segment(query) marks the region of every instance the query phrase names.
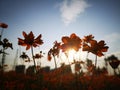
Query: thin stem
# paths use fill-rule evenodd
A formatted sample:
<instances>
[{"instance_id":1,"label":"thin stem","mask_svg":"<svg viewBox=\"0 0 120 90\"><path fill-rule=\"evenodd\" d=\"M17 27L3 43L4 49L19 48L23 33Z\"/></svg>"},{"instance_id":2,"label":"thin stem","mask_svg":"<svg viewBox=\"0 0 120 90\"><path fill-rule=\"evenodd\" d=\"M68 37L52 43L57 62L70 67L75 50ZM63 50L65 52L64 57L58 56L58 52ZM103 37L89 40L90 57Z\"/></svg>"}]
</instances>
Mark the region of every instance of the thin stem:
<instances>
[{"instance_id":1,"label":"thin stem","mask_svg":"<svg viewBox=\"0 0 120 90\"><path fill-rule=\"evenodd\" d=\"M2 38L2 35L4 30L3 27L1 33L0 38L0 42Z\"/></svg>"},{"instance_id":2,"label":"thin stem","mask_svg":"<svg viewBox=\"0 0 120 90\"><path fill-rule=\"evenodd\" d=\"M95 63L95 69L97 65L97 56L96 54Z\"/></svg>"},{"instance_id":3,"label":"thin stem","mask_svg":"<svg viewBox=\"0 0 120 90\"><path fill-rule=\"evenodd\" d=\"M89 53L89 52L87 52L86 59L87 61Z\"/></svg>"},{"instance_id":4,"label":"thin stem","mask_svg":"<svg viewBox=\"0 0 120 90\"><path fill-rule=\"evenodd\" d=\"M70 65L70 61L68 57L67 57L69 65Z\"/></svg>"},{"instance_id":5,"label":"thin stem","mask_svg":"<svg viewBox=\"0 0 120 90\"><path fill-rule=\"evenodd\" d=\"M56 61L55 56L52 57L54 57L55 69L57 69L57 65Z\"/></svg>"},{"instance_id":6,"label":"thin stem","mask_svg":"<svg viewBox=\"0 0 120 90\"><path fill-rule=\"evenodd\" d=\"M3 48L2 60L2 69L4 69L4 65L5 59L5 48Z\"/></svg>"},{"instance_id":7,"label":"thin stem","mask_svg":"<svg viewBox=\"0 0 120 90\"><path fill-rule=\"evenodd\" d=\"M113 69L114 71L114 75L117 75L116 71L115 70L116 69Z\"/></svg>"},{"instance_id":8,"label":"thin stem","mask_svg":"<svg viewBox=\"0 0 120 90\"><path fill-rule=\"evenodd\" d=\"M34 57L33 48L31 45L32 58L33 58L34 66L35 74L37 70L36 69L36 65Z\"/></svg>"}]
</instances>

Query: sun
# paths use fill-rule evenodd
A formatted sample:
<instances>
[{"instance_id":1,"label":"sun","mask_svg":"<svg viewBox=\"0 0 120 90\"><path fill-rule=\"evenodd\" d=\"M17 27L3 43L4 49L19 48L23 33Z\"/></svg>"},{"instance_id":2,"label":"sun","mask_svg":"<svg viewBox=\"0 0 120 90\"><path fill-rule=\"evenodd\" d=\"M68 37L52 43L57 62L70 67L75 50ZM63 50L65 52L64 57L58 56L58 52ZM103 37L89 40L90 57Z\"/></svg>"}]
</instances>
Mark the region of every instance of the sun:
<instances>
[{"instance_id":1,"label":"sun","mask_svg":"<svg viewBox=\"0 0 120 90\"><path fill-rule=\"evenodd\" d=\"M73 62L74 58L75 58L76 52L74 49L70 49L68 52L68 58L70 62Z\"/></svg>"},{"instance_id":2,"label":"sun","mask_svg":"<svg viewBox=\"0 0 120 90\"><path fill-rule=\"evenodd\" d=\"M73 63L75 59L75 61L83 60L83 62L86 58L86 53L82 52L84 51L78 50L80 51L76 51L73 49L69 49L66 53L65 55L65 53L61 53L61 61L67 63Z\"/></svg>"}]
</instances>

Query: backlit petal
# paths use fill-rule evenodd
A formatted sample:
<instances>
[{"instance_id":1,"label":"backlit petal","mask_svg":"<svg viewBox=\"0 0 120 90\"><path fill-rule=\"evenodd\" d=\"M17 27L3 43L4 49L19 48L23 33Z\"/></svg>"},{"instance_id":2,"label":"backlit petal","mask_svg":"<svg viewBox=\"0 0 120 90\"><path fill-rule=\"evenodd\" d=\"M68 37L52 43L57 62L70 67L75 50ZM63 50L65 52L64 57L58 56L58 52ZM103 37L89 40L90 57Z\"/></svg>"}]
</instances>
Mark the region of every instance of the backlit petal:
<instances>
[{"instance_id":1,"label":"backlit petal","mask_svg":"<svg viewBox=\"0 0 120 90\"><path fill-rule=\"evenodd\" d=\"M62 42L65 44L69 42L70 40L70 38L66 36L67 37L62 37Z\"/></svg>"},{"instance_id":2,"label":"backlit petal","mask_svg":"<svg viewBox=\"0 0 120 90\"><path fill-rule=\"evenodd\" d=\"M27 36L26 32L23 31L22 33L25 39Z\"/></svg>"},{"instance_id":3,"label":"backlit petal","mask_svg":"<svg viewBox=\"0 0 120 90\"><path fill-rule=\"evenodd\" d=\"M29 50L30 49L30 45L27 45L26 50Z\"/></svg>"}]
</instances>

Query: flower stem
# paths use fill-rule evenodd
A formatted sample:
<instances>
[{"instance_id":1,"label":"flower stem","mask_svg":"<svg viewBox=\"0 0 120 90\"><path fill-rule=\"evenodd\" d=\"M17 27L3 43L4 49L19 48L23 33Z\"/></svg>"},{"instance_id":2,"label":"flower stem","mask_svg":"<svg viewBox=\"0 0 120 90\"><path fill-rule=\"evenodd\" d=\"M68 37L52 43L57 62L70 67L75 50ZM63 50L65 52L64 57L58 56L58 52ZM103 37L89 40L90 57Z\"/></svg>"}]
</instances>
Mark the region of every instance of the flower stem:
<instances>
[{"instance_id":1,"label":"flower stem","mask_svg":"<svg viewBox=\"0 0 120 90\"><path fill-rule=\"evenodd\" d=\"M35 74L37 70L36 69L36 65L34 57L33 48L31 45L32 58L33 58L34 66Z\"/></svg>"},{"instance_id":2,"label":"flower stem","mask_svg":"<svg viewBox=\"0 0 120 90\"><path fill-rule=\"evenodd\" d=\"M2 38L2 35L4 30L3 27L0 35L0 42Z\"/></svg>"},{"instance_id":3,"label":"flower stem","mask_svg":"<svg viewBox=\"0 0 120 90\"><path fill-rule=\"evenodd\" d=\"M97 56L96 54L95 61L95 69L97 65Z\"/></svg>"},{"instance_id":4,"label":"flower stem","mask_svg":"<svg viewBox=\"0 0 120 90\"><path fill-rule=\"evenodd\" d=\"M6 54L5 56L5 48L3 48L2 60L2 71L4 71L4 66Z\"/></svg>"},{"instance_id":5,"label":"flower stem","mask_svg":"<svg viewBox=\"0 0 120 90\"><path fill-rule=\"evenodd\" d=\"M57 65L56 61L55 56L52 57L54 57L55 69L57 69Z\"/></svg>"},{"instance_id":6,"label":"flower stem","mask_svg":"<svg viewBox=\"0 0 120 90\"><path fill-rule=\"evenodd\" d=\"M87 61L89 53L89 52L87 52L86 59Z\"/></svg>"}]
</instances>

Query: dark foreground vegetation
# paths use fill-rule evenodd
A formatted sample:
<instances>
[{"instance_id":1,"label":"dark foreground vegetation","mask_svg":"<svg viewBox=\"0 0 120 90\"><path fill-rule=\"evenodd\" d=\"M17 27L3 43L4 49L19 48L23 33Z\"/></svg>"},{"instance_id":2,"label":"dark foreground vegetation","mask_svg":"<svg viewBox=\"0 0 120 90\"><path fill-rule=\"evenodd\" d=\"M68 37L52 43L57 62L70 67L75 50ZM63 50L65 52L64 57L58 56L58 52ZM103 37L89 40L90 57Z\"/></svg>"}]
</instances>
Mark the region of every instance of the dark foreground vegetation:
<instances>
[{"instance_id":1,"label":"dark foreground vegetation","mask_svg":"<svg viewBox=\"0 0 120 90\"><path fill-rule=\"evenodd\" d=\"M14 71L4 72L0 72L0 90L120 90L120 77L119 75L115 76L109 76L105 74L99 74L101 73L94 75L85 75L81 73L77 74L75 74L68 72L67 73L63 72L59 69L60 70L56 70L48 72L41 71L36 74L31 74L17 73Z\"/></svg>"}]
</instances>

